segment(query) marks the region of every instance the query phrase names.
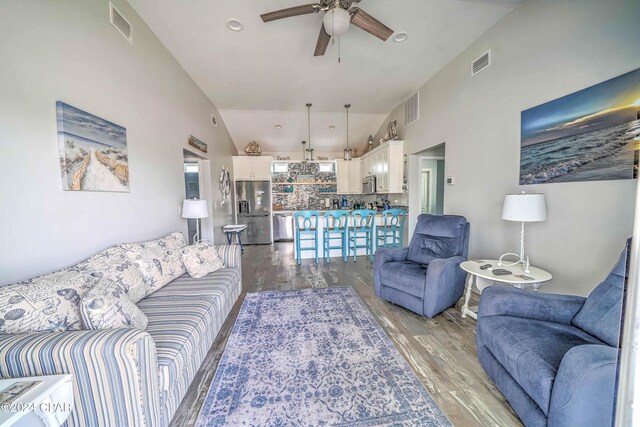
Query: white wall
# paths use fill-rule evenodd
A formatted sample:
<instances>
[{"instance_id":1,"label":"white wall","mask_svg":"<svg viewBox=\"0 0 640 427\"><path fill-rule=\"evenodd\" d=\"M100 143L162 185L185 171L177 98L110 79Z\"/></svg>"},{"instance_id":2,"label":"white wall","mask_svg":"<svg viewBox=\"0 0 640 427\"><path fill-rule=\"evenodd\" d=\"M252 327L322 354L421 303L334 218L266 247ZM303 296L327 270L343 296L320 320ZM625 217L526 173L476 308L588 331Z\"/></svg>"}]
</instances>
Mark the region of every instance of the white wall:
<instances>
[{"instance_id":1,"label":"white wall","mask_svg":"<svg viewBox=\"0 0 640 427\"><path fill-rule=\"evenodd\" d=\"M0 184L0 285L70 265L113 243L152 238L174 230L186 231L186 222L179 217L178 208L184 198L183 153L188 135L192 134L208 144L214 182L222 165L231 166L231 157L236 150L217 110L133 10L125 0L113 0L115 4L134 26L134 44L130 44L109 24L107 0L47 0L0 1L0 170L4 171ZM130 193L68 192L62 190L58 153L55 103L60 100L127 128L130 175ZM232 220L232 202L221 209L217 181L213 185L212 203L215 227ZM212 112L218 116L218 128L209 124Z\"/></svg>"},{"instance_id":2,"label":"white wall","mask_svg":"<svg viewBox=\"0 0 640 427\"><path fill-rule=\"evenodd\" d=\"M471 222L470 257L492 257L518 249L519 224L502 221L500 217L504 194L521 191L546 193L549 220L527 226L527 249L533 263L551 271L555 279L542 290L586 295L603 278L612 266L632 229L633 204L636 180L547 184L519 187L520 113L524 110L601 82L640 67L640 3L636 0L528 0L500 21L420 89L420 120L404 129L403 105L399 105L386 120L398 119L400 137L405 140L406 153L413 154L446 141L446 176L455 176L457 184L445 187L445 213L465 215ZM488 49L492 49L492 67L471 78L468 64ZM410 193L419 189L419 162L415 159L410 162ZM376 142L384 131L386 123L376 135Z\"/></svg>"}]
</instances>

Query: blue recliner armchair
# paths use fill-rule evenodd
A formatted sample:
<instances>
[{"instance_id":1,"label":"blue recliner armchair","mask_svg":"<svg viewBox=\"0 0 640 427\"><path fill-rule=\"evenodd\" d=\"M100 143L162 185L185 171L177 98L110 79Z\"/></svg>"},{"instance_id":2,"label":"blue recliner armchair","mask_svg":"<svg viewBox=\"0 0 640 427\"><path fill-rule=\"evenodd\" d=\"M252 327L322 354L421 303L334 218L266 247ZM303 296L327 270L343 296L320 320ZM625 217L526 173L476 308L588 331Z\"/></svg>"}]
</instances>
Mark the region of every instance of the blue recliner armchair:
<instances>
[{"instance_id":1,"label":"blue recliner armchair","mask_svg":"<svg viewBox=\"0 0 640 427\"><path fill-rule=\"evenodd\" d=\"M483 368L527 426L611 426L613 422L620 330L628 263L629 241L617 264L605 280L594 289L588 297L534 293L508 287L494 286L484 290L480 301L477 326L477 354Z\"/></svg>"},{"instance_id":2,"label":"blue recliner armchair","mask_svg":"<svg viewBox=\"0 0 640 427\"><path fill-rule=\"evenodd\" d=\"M374 280L375 292L377 296L417 313L431 318L455 304L463 294L466 274L459 266L467 257L470 225L463 216L445 215L446 216L420 215L409 247L401 249L378 249L375 255L374 268Z\"/></svg>"}]
</instances>

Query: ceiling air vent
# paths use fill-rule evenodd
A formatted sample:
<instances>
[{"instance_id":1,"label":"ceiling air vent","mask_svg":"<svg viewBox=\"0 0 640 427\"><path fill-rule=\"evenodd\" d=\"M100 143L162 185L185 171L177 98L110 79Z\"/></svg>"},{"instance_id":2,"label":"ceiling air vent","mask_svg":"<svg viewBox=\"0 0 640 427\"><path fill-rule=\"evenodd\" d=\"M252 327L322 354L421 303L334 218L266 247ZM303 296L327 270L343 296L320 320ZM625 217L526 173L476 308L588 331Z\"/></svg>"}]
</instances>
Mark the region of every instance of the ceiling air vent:
<instances>
[{"instance_id":1,"label":"ceiling air vent","mask_svg":"<svg viewBox=\"0 0 640 427\"><path fill-rule=\"evenodd\" d=\"M116 9L114 5L110 1L110 21L113 26L131 43L133 42L133 30L132 26L126 18Z\"/></svg>"},{"instance_id":2,"label":"ceiling air vent","mask_svg":"<svg viewBox=\"0 0 640 427\"><path fill-rule=\"evenodd\" d=\"M483 54L471 63L471 76L475 76L478 73L491 65L491 50L489 50Z\"/></svg>"},{"instance_id":3,"label":"ceiling air vent","mask_svg":"<svg viewBox=\"0 0 640 427\"><path fill-rule=\"evenodd\" d=\"M418 91L405 101L405 126L407 126L419 119L419 91Z\"/></svg>"}]
</instances>

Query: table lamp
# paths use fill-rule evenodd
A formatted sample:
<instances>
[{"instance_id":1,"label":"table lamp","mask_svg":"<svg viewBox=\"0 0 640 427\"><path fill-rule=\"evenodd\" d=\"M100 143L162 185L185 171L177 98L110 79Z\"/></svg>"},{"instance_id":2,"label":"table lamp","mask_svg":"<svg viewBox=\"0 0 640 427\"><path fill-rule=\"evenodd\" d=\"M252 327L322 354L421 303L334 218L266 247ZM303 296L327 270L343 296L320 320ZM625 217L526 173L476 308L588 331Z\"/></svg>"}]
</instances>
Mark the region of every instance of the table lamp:
<instances>
[{"instance_id":1,"label":"table lamp","mask_svg":"<svg viewBox=\"0 0 640 427\"><path fill-rule=\"evenodd\" d=\"M511 253L507 253L501 256L497 266L512 266L518 264L523 264L525 273L530 273L529 268L530 265L529 258L525 256L525 242L524 238L525 232L525 222L536 222L545 221L547 217L546 207L546 203L544 194L537 194L533 193L529 194L523 192L520 194L509 194L505 196L502 214L502 220L517 221L521 222L520 251L519 260L513 263L505 264L502 258L512 255L517 257L519 254Z\"/></svg>"},{"instance_id":2,"label":"table lamp","mask_svg":"<svg viewBox=\"0 0 640 427\"><path fill-rule=\"evenodd\" d=\"M193 244L199 243L200 239L200 230L199 219L208 217L208 211L207 204L206 200L192 199L187 199L183 201L182 217L188 219L196 219L196 231L193 237Z\"/></svg>"}]
</instances>

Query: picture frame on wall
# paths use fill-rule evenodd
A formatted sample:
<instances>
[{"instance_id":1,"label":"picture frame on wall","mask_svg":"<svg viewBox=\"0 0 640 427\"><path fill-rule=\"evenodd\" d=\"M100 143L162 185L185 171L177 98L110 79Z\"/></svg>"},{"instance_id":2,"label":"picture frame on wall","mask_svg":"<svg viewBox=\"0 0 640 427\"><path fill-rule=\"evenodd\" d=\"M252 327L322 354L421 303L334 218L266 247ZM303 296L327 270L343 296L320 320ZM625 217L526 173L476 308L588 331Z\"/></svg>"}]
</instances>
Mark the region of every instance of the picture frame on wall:
<instances>
[{"instance_id":1,"label":"picture frame on wall","mask_svg":"<svg viewBox=\"0 0 640 427\"><path fill-rule=\"evenodd\" d=\"M639 161L637 148L640 143L640 68L606 81L522 112L521 129L520 185L549 183L628 179L637 178Z\"/></svg>"}]
</instances>

